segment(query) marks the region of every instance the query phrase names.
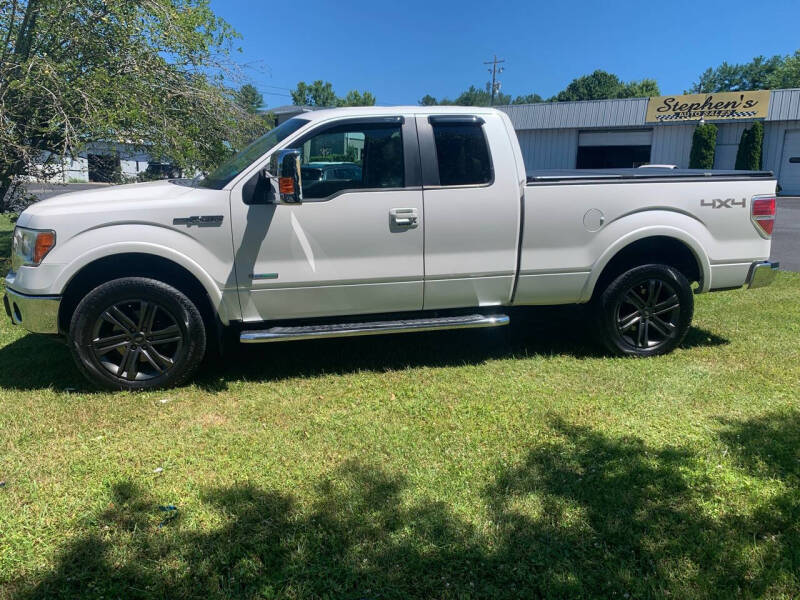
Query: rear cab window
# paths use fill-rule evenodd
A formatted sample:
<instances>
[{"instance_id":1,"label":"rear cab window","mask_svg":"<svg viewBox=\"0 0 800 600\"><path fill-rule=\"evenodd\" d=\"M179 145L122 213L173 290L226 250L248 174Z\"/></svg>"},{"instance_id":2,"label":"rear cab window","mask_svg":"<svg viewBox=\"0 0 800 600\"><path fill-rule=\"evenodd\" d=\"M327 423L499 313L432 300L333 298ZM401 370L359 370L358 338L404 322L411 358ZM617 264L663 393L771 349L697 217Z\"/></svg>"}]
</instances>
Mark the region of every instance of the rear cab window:
<instances>
[{"instance_id":1,"label":"rear cab window","mask_svg":"<svg viewBox=\"0 0 800 600\"><path fill-rule=\"evenodd\" d=\"M493 181L493 172L491 160L482 120L469 118L460 119L431 118L431 121L438 165L439 185L444 186L488 185Z\"/></svg>"}]
</instances>

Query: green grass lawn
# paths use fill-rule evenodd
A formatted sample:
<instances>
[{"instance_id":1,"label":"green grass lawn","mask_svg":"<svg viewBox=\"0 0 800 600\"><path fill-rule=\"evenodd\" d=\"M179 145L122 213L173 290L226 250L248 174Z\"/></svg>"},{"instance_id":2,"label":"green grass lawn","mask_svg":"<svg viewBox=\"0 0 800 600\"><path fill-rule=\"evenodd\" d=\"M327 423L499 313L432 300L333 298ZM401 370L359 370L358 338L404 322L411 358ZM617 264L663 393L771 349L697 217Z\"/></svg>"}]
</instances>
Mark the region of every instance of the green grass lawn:
<instances>
[{"instance_id":1,"label":"green grass lawn","mask_svg":"<svg viewBox=\"0 0 800 600\"><path fill-rule=\"evenodd\" d=\"M63 345L13 328L4 318L0 327L0 482L0 598L498 598L575 597L640 598L749 597L798 598L800 587L800 275L784 273L771 288L698 296L695 324L683 348L669 356L648 360L608 358L586 343L579 312L548 309L513 321L511 329L304 342L242 349L223 364L209 366L194 385L153 393L96 393L83 382ZM7 250L8 222L3 221L0 248Z\"/></svg>"}]
</instances>

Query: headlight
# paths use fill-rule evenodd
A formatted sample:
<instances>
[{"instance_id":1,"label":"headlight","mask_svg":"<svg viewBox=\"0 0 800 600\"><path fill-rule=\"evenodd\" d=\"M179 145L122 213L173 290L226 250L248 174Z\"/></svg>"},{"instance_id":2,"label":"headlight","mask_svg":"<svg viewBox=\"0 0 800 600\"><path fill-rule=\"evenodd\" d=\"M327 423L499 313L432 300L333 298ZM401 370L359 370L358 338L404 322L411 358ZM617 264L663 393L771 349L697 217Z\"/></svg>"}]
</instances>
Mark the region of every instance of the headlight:
<instances>
[{"instance_id":1,"label":"headlight","mask_svg":"<svg viewBox=\"0 0 800 600\"><path fill-rule=\"evenodd\" d=\"M19 267L26 266L38 266L55 245L56 241L56 236L54 231L50 230L33 230L20 227L16 227L13 234L12 251L12 259L11 270L16 272Z\"/></svg>"}]
</instances>

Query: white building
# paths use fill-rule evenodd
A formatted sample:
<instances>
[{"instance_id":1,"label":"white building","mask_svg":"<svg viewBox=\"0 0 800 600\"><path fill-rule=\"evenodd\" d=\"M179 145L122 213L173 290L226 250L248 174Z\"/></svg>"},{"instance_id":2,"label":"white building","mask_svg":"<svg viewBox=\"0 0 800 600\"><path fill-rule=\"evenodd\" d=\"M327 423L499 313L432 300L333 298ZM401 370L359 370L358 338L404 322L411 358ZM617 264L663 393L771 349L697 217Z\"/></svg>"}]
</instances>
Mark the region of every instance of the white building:
<instances>
[{"instance_id":1,"label":"white building","mask_svg":"<svg viewBox=\"0 0 800 600\"><path fill-rule=\"evenodd\" d=\"M130 144L121 144L109 142L94 142L87 145L86 149L74 157L57 157L47 154L42 157L42 163L48 163L48 167L42 169L42 179L57 183L138 181L150 167L149 176L180 176L180 170L164 162L155 160L145 151L138 149Z\"/></svg>"},{"instance_id":2,"label":"white building","mask_svg":"<svg viewBox=\"0 0 800 600\"><path fill-rule=\"evenodd\" d=\"M718 133L714 169L733 169L742 132L756 120L764 121L763 168L776 174L784 194L800 194L800 88L767 92L737 92L734 99L761 94L765 96L759 107L743 106L726 111L693 110L693 101L710 106L716 105L718 98L728 102L728 94L703 94L698 97L684 96L515 105L498 107L510 116L519 137L527 170L615 167L633 167L643 163L660 164L673 164L681 168L688 168L693 134L699 120L718 125ZM675 100L672 106L688 108L681 114L652 118L665 99Z\"/></svg>"}]
</instances>

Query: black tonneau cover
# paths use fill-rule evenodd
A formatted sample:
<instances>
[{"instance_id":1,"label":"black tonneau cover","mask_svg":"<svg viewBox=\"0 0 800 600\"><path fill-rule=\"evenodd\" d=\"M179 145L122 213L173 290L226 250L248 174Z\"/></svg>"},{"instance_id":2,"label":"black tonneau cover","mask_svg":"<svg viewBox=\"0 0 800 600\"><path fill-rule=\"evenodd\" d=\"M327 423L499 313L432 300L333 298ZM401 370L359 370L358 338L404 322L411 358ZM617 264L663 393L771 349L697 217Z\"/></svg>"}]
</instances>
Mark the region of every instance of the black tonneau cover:
<instances>
[{"instance_id":1,"label":"black tonneau cover","mask_svg":"<svg viewBox=\"0 0 800 600\"><path fill-rule=\"evenodd\" d=\"M628 181L637 181L659 179L686 179L701 180L710 178L737 179L768 178L775 177L771 171L712 170L690 169L676 169L657 167L643 167L645 168L601 169L543 170L533 171L527 174L527 180L528 184L563 182L577 183L600 182L606 181L610 183Z\"/></svg>"}]
</instances>

